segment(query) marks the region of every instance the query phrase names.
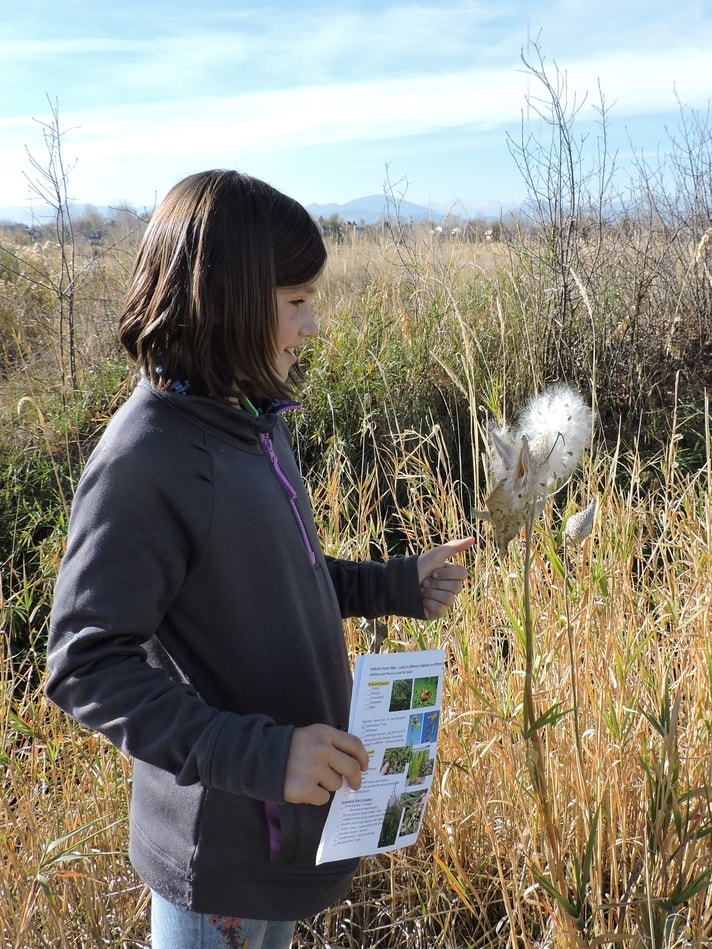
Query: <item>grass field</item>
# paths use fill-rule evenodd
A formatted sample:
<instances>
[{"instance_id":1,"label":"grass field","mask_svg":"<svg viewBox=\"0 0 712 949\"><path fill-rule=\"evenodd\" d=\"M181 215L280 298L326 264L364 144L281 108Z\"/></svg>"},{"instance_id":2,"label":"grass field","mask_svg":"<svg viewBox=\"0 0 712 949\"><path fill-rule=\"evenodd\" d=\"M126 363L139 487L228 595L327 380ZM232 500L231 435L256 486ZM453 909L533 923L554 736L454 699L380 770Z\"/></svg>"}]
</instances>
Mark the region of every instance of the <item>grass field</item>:
<instances>
[{"instance_id":1,"label":"grass field","mask_svg":"<svg viewBox=\"0 0 712 949\"><path fill-rule=\"evenodd\" d=\"M562 245L560 230L523 226L498 242L443 237L405 227L330 242L330 262L319 304L324 336L309 351L303 410L294 418L294 437L327 553L345 557L388 557L475 532L467 588L449 617L431 624L390 618L382 624L345 623L351 656L379 644L382 649L445 648L447 668L434 787L416 846L364 861L347 902L299 926L296 946L405 949L584 946L699 947L712 945L710 729L712 722L712 498L712 447L708 393L712 378L712 292L704 217L672 230L641 214L637 219L596 225ZM148 945L147 898L126 857L130 765L100 737L79 729L44 699L42 685L47 617L75 479L103 424L130 388L129 373L112 337L114 322L142 223L125 214L109 225L100 248L84 243L76 226L70 263L62 239L33 242L13 231L0 240L1 449L0 566L1 681L0 944L11 949L137 949ZM550 501L534 526L529 558L521 535L498 557L489 524L476 517L492 485L487 463L487 425L513 417L529 394L560 378L579 390L597 413L591 443L571 482ZM596 498L594 531L574 550L563 545L565 519ZM535 721L523 716L528 634Z\"/></svg>"}]
</instances>

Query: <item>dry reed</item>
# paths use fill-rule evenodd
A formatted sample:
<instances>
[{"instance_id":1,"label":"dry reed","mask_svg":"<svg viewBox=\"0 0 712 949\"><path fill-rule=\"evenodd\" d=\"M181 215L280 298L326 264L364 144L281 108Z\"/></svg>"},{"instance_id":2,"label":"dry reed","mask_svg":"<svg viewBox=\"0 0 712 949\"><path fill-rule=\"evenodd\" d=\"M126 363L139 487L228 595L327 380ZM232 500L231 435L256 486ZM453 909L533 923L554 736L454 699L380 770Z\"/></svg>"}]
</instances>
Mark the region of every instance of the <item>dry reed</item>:
<instances>
[{"instance_id":1,"label":"dry reed","mask_svg":"<svg viewBox=\"0 0 712 949\"><path fill-rule=\"evenodd\" d=\"M499 560L487 527L471 522L472 507L481 507L486 488L481 470L484 416L501 413L518 395L511 381L513 364L527 386L540 375L536 316L519 305L531 291L500 270L512 251L459 243L437 248L429 236L421 246L335 247L322 307L338 313L312 358L307 404L325 400L321 428L298 422L295 433L326 550L342 557L390 556L395 545L411 551L475 531L478 544L466 556L471 582L448 618L429 624L389 617L380 627L349 621L345 627L349 651L443 647L447 655L447 682L435 785L420 840L412 849L365 860L347 902L299 925L296 946L401 949L540 949L570 945L572 931L589 946L619 944L637 949L709 946L712 939L710 832L711 629L712 446L708 407L694 416L705 420L692 462L681 454L689 404L679 396L665 446L653 458L601 437L570 493L546 510L535 531L530 595L536 630L533 684L538 708L555 710L541 730L562 872L553 875L521 728L524 679L523 563L520 540ZM10 655L9 632L19 614L41 650L38 589L7 560L1 564L4 599L0 600L3 794L0 809L0 941L9 948L136 949L149 945L145 893L125 857L129 764L102 739L77 728L45 700L35 664ZM595 494L600 498L595 530L576 551L563 551L562 520ZM468 405L464 421L446 410L413 414L420 384L427 402L450 388ZM79 354L93 373L111 344L89 338ZM598 326L599 298L588 288L586 322ZM53 459L62 442L42 429ZM86 319L92 301L79 299L78 313ZM111 288L101 305L111 311Z\"/></svg>"}]
</instances>

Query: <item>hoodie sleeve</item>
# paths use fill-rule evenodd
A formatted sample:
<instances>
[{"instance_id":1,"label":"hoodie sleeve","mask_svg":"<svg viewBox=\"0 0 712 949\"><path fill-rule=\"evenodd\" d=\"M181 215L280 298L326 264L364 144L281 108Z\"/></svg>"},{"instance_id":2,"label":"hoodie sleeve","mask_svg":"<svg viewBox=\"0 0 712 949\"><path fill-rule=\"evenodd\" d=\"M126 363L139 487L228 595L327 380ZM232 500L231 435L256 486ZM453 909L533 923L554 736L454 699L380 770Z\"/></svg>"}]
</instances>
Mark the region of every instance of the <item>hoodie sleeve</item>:
<instances>
[{"instance_id":1,"label":"hoodie sleeve","mask_svg":"<svg viewBox=\"0 0 712 949\"><path fill-rule=\"evenodd\" d=\"M212 490L209 458L198 442L185 446L165 460L167 441L145 440L137 449L135 435L124 428L101 441L79 481L70 519L67 548L56 583L49 633L47 693L50 699L86 727L103 733L123 752L174 774L180 784L197 783L266 800L281 801L292 729L260 714L240 715L208 706L186 678L148 661L156 645L155 634L203 549L212 514ZM170 468L182 465L179 477ZM129 450L122 443L130 439L133 444Z\"/></svg>"},{"instance_id":2,"label":"hoodie sleeve","mask_svg":"<svg viewBox=\"0 0 712 949\"><path fill-rule=\"evenodd\" d=\"M385 563L366 561L349 561L326 557L327 565L340 607L342 617L361 617L372 619L388 615L396 615L421 619L425 618L417 569L418 556L396 557Z\"/></svg>"}]
</instances>

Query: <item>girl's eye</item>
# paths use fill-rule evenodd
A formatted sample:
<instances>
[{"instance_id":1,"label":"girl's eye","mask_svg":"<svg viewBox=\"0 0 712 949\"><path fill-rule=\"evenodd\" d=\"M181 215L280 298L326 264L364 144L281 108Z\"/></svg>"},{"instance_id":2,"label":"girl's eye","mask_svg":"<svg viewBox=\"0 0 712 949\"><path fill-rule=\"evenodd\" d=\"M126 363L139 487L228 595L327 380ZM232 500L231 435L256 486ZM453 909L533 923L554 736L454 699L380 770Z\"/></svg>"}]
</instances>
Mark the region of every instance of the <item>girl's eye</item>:
<instances>
[{"instance_id":1,"label":"girl's eye","mask_svg":"<svg viewBox=\"0 0 712 949\"><path fill-rule=\"evenodd\" d=\"M292 305L296 306L297 307L304 303L304 299L300 298L295 300L290 301Z\"/></svg>"}]
</instances>

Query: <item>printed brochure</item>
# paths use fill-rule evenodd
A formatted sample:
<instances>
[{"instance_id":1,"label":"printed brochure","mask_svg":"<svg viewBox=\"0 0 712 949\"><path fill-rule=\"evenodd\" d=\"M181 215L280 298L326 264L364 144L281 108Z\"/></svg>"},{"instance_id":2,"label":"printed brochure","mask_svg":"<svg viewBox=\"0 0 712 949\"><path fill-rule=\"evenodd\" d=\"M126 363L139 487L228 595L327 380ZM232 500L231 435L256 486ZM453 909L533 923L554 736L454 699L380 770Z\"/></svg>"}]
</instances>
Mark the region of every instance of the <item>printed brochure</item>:
<instances>
[{"instance_id":1,"label":"printed brochure","mask_svg":"<svg viewBox=\"0 0 712 949\"><path fill-rule=\"evenodd\" d=\"M348 731L361 739L369 754L369 766L358 792L345 785L334 794L317 854L317 864L384 852L411 845L417 840L432 783L441 714L444 661L443 649L386 654L361 655L356 662Z\"/></svg>"}]
</instances>

